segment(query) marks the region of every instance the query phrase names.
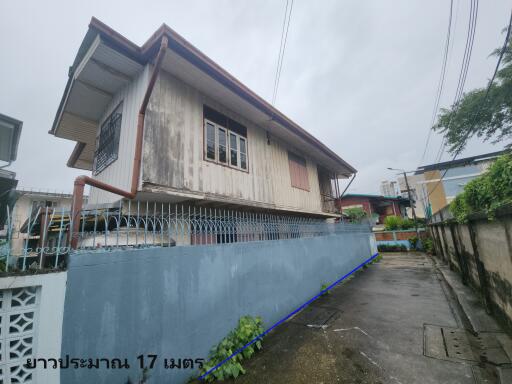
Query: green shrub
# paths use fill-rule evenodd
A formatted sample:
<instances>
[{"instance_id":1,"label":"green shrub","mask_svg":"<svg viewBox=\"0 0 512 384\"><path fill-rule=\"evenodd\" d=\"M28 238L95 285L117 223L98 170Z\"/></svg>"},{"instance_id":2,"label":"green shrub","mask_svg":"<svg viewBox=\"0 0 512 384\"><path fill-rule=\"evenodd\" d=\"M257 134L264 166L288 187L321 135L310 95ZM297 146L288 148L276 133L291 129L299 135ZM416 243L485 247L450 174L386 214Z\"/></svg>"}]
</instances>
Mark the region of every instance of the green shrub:
<instances>
[{"instance_id":1,"label":"green shrub","mask_svg":"<svg viewBox=\"0 0 512 384\"><path fill-rule=\"evenodd\" d=\"M405 230L410 229L415 227L414 222L414 221L408 218L403 219L403 218L399 216L391 215L392 216L387 216L384 221L385 229L386 230Z\"/></svg>"},{"instance_id":2,"label":"green shrub","mask_svg":"<svg viewBox=\"0 0 512 384\"><path fill-rule=\"evenodd\" d=\"M414 222L414 221L408 218L405 218L404 220L403 218L400 227L400 229L405 230L410 229L415 227Z\"/></svg>"},{"instance_id":3,"label":"green shrub","mask_svg":"<svg viewBox=\"0 0 512 384\"><path fill-rule=\"evenodd\" d=\"M360 221L367 216L367 215L363 208L359 207L355 207L351 208L343 208L343 214L347 215L350 220L355 222L359 222Z\"/></svg>"},{"instance_id":4,"label":"green shrub","mask_svg":"<svg viewBox=\"0 0 512 384\"><path fill-rule=\"evenodd\" d=\"M424 239L422 243L423 243L423 247L425 252L429 254L433 254L433 250L434 250L433 246L433 242L432 239L428 238L426 239Z\"/></svg>"},{"instance_id":5,"label":"green shrub","mask_svg":"<svg viewBox=\"0 0 512 384\"><path fill-rule=\"evenodd\" d=\"M407 247L405 245L401 244L379 244L377 247L378 251L381 252L403 252L407 251Z\"/></svg>"},{"instance_id":6,"label":"green shrub","mask_svg":"<svg viewBox=\"0 0 512 384\"><path fill-rule=\"evenodd\" d=\"M401 228L402 222L402 218L398 216L390 215L392 216L387 216L384 221L385 229L388 230L398 230Z\"/></svg>"},{"instance_id":7,"label":"green shrub","mask_svg":"<svg viewBox=\"0 0 512 384\"><path fill-rule=\"evenodd\" d=\"M473 213L482 213L487 215L489 219L494 218L497 209L506 205L512 204L512 154L506 154L498 158L483 175L468 182L464 188L464 191L453 200L450 205L450 210L456 220L461 223L467 222L468 216Z\"/></svg>"},{"instance_id":8,"label":"green shrub","mask_svg":"<svg viewBox=\"0 0 512 384\"><path fill-rule=\"evenodd\" d=\"M201 370L200 375L203 375L212 368L229 357L236 351L257 337L263 332L262 319L259 317L244 316L239 319L237 327L233 330L216 346L211 350L207 361ZM247 347L240 353L239 353L204 378L205 381L210 382L217 380L223 380L231 378L237 378L240 374L244 374L245 371L241 364L244 359L248 359L258 350L262 349L261 339L258 339L256 342Z\"/></svg>"}]
</instances>

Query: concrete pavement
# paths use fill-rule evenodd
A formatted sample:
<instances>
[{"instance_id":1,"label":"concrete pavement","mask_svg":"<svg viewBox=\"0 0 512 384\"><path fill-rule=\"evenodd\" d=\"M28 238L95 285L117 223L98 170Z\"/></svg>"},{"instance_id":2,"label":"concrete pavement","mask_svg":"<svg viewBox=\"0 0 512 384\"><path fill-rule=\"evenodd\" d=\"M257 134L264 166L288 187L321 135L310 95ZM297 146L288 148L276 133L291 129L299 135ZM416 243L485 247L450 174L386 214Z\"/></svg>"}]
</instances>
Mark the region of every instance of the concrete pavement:
<instances>
[{"instance_id":1,"label":"concrete pavement","mask_svg":"<svg viewBox=\"0 0 512 384\"><path fill-rule=\"evenodd\" d=\"M238 378L235 383L320 383L354 383L433 384L498 383L497 374L478 361L478 356L465 332L465 319L444 278L427 255L410 253L406 254L385 254L380 262L372 265L312 304L267 336L264 341L264 349L244 364L247 374Z\"/></svg>"}]
</instances>

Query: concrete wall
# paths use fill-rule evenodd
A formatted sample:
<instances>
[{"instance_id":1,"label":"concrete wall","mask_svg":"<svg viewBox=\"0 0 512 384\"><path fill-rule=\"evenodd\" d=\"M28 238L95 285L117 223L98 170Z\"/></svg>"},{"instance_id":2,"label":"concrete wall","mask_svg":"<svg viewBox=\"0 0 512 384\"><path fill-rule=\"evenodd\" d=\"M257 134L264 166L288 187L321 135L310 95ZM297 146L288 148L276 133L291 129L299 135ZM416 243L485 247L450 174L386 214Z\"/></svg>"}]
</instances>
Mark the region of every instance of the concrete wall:
<instances>
[{"instance_id":1,"label":"concrete wall","mask_svg":"<svg viewBox=\"0 0 512 384\"><path fill-rule=\"evenodd\" d=\"M194 373L191 369L167 370L163 368L164 358L206 358L209 350L235 327L239 318L244 315L261 316L267 327L286 315L319 292L322 284L333 282L372 256L375 245L374 236L369 233L347 233L313 238L185 247L162 248L77 254L70 258L64 320L62 354L80 358L113 357L128 358L131 365L130 370L71 369L61 371L62 383L125 383L129 375L134 382L141 376L136 357L141 354L155 354L159 356L151 375L151 383L184 382Z\"/></svg>"},{"instance_id":2,"label":"concrete wall","mask_svg":"<svg viewBox=\"0 0 512 384\"><path fill-rule=\"evenodd\" d=\"M213 100L169 73L161 71L150 100L146 114L142 182L164 187L167 191L187 193L192 198L202 199L206 197L213 200L234 202L238 204L253 205L267 208L289 210L315 213L322 212L322 203L317 166L308 153L292 148L272 136L270 146L267 142L266 130L222 105L221 100ZM204 160L203 109L204 103L247 127L248 165L248 173ZM310 191L291 187L288 157L288 150L292 150L306 159Z\"/></svg>"},{"instance_id":3,"label":"concrete wall","mask_svg":"<svg viewBox=\"0 0 512 384\"><path fill-rule=\"evenodd\" d=\"M482 299L487 299L488 305L496 317L512 329L512 215L508 213L498 216L493 222L485 219L473 219L467 224L463 225L450 222L437 222L431 227L437 254L449 264L451 268L461 273L463 280L472 286L482 294ZM474 247L471 240L471 227L474 234Z\"/></svg>"}]
</instances>

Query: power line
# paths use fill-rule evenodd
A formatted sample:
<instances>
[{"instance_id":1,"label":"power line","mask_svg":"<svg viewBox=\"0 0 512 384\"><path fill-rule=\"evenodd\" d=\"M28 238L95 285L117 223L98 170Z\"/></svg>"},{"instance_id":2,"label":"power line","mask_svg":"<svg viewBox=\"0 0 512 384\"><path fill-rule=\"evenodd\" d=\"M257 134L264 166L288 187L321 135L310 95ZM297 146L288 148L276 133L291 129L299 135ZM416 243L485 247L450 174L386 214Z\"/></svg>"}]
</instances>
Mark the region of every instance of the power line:
<instances>
[{"instance_id":1,"label":"power line","mask_svg":"<svg viewBox=\"0 0 512 384\"><path fill-rule=\"evenodd\" d=\"M439 79L433 111L428 133L426 144L420 161L420 165L422 163L425 157L429 144L432 132L432 128L434 124L438 109L443 89L446 71L450 43L451 33L452 18L453 10L453 0L451 0L450 3L449 19L447 32L445 42L444 54L440 77Z\"/></svg>"},{"instance_id":2,"label":"power line","mask_svg":"<svg viewBox=\"0 0 512 384\"><path fill-rule=\"evenodd\" d=\"M450 126L453 118L453 114L457 113L459 103L462 98L470 62L476 29L478 12L478 0L471 0L469 20L468 21L468 27L466 35L466 43L461 68L459 75L456 92L452 106L453 106L453 112L447 125L448 130ZM446 146L444 138L443 138L436 157L436 162L440 161L445 150Z\"/></svg>"},{"instance_id":3,"label":"power line","mask_svg":"<svg viewBox=\"0 0 512 384\"><path fill-rule=\"evenodd\" d=\"M475 119L479 116L484 105L485 105L493 83L496 77L509 41L511 33L512 23L512 10L511 13L504 43L502 48L495 68L492 76L489 81L483 101L479 104L478 109L475 115ZM443 179L447 173L448 169L446 169L441 177L432 190L428 195L427 198L432 194ZM469 128L463 138L463 143L468 139L472 132L472 128ZM457 150L451 161L454 161L463 149L462 144Z\"/></svg>"},{"instance_id":4,"label":"power line","mask_svg":"<svg viewBox=\"0 0 512 384\"><path fill-rule=\"evenodd\" d=\"M272 100L272 104L274 106L277 95L279 84L283 63L284 56L286 47L288 33L291 17L294 0L291 0L290 6L288 8L289 0L287 0L286 4L281 36L280 49L278 55L278 61L276 71Z\"/></svg>"},{"instance_id":5,"label":"power line","mask_svg":"<svg viewBox=\"0 0 512 384\"><path fill-rule=\"evenodd\" d=\"M463 62L463 68L461 71L461 76L459 77L459 81L456 94L456 100L458 100L462 97L466 79L472 52L473 45L478 13L478 0L471 0L470 16L469 27L468 27L466 43Z\"/></svg>"}]
</instances>

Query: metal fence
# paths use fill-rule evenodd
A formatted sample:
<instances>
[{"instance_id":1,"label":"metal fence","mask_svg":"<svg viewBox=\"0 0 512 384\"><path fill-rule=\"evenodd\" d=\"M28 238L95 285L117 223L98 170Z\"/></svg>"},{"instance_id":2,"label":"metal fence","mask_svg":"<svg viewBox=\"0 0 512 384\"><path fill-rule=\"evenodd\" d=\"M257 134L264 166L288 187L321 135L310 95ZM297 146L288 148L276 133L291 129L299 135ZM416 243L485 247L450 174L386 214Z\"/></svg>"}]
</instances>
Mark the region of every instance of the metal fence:
<instances>
[{"instance_id":1,"label":"metal fence","mask_svg":"<svg viewBox=\"0 0 512 384\"><path fill-rule=\"evenodd\" d=\"M20 220L15 211L7 213L7 224L4 231L5 243L0 254L0 259L4 260L6 271L10 268L19 270L64 267L68 255L73 252L140 247L159 247L222 244L255 241L266 241L321 236L345 232L370 233L369 225L338 222L328 222L323 219L198 207L193 206L142 202L123 201L116 207L100 208L82 211L79 217L71 217L69 208L41 207L29 213L24 221ZM79 220L79 232L72 235L69 230L75 220ZM77 249L70 249L71 235L77 239Z\"/></svg>"}]
</instances>

